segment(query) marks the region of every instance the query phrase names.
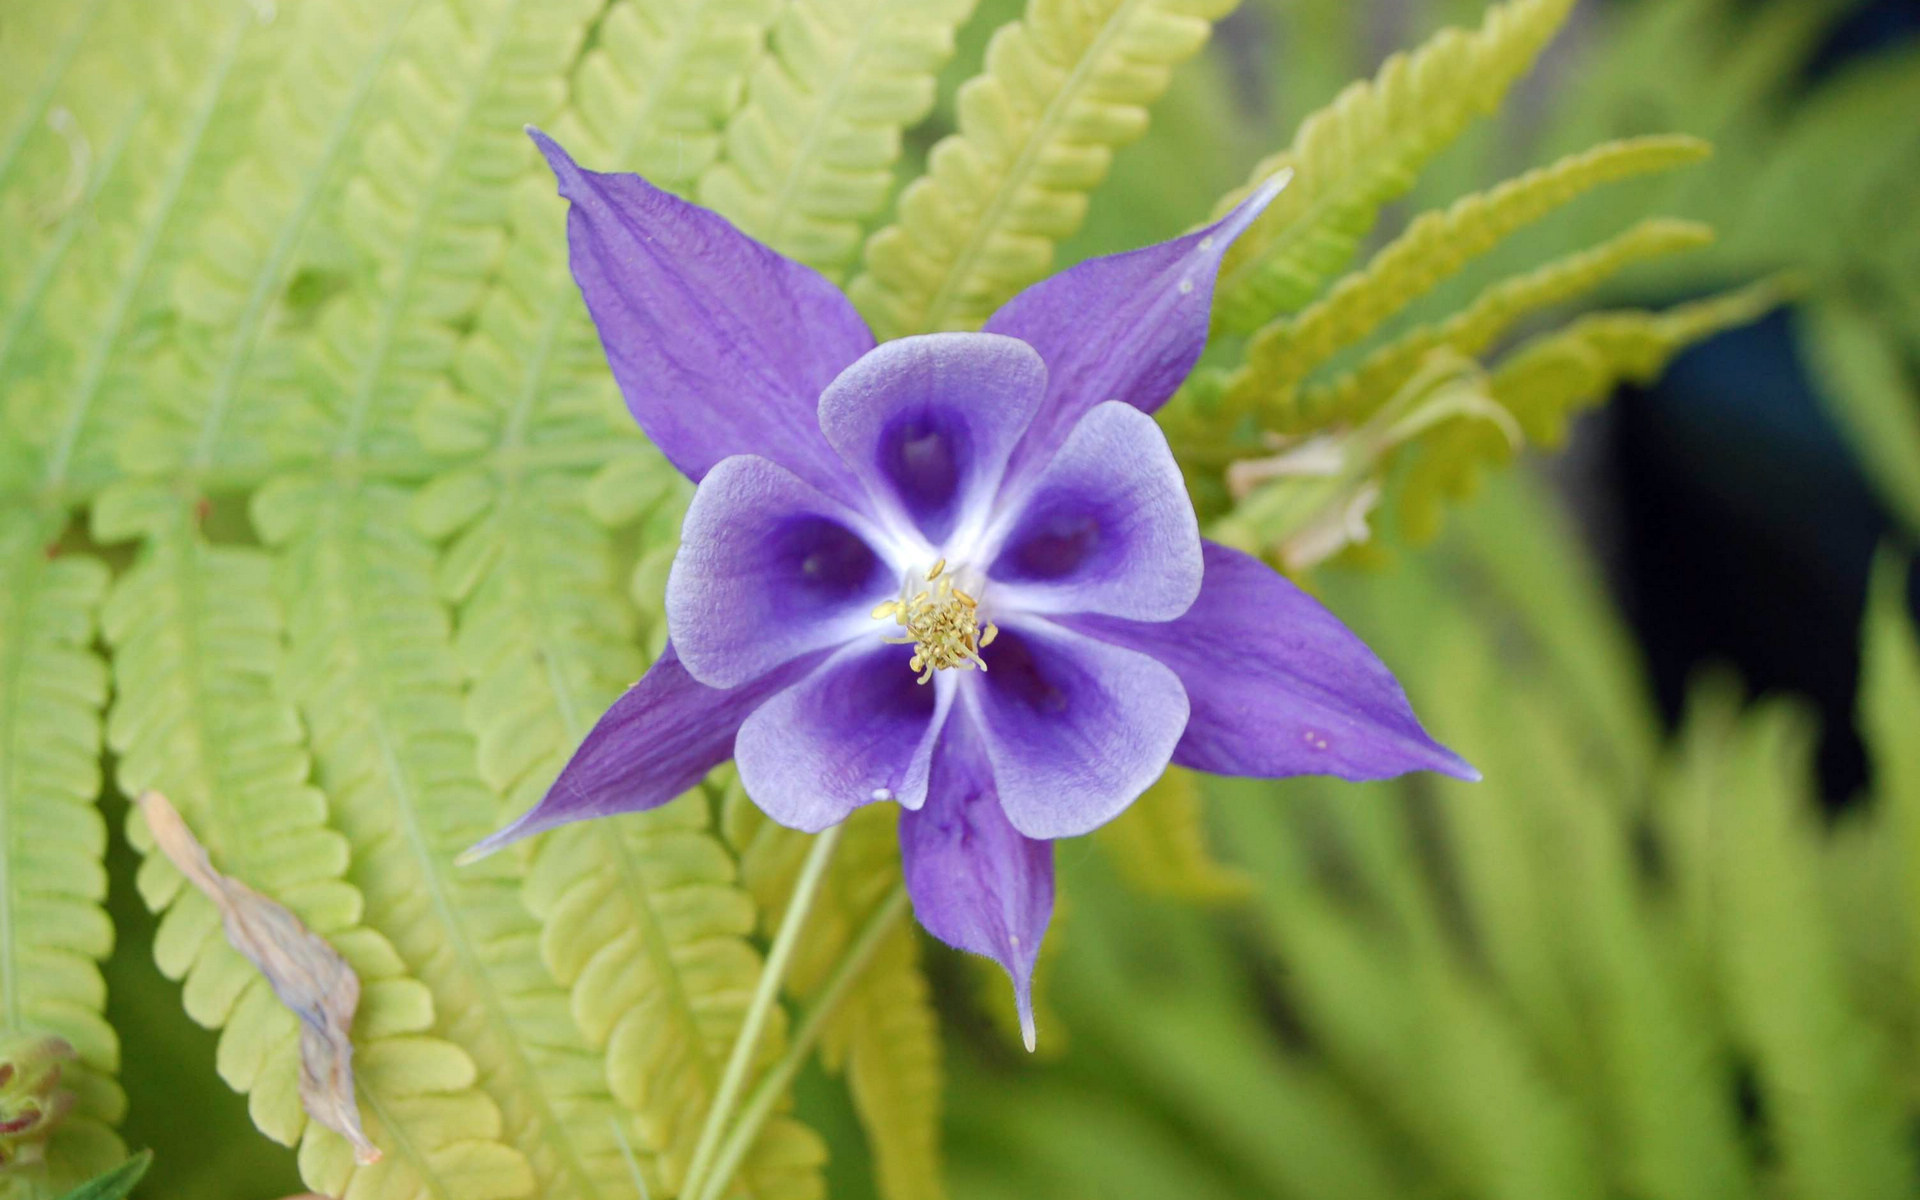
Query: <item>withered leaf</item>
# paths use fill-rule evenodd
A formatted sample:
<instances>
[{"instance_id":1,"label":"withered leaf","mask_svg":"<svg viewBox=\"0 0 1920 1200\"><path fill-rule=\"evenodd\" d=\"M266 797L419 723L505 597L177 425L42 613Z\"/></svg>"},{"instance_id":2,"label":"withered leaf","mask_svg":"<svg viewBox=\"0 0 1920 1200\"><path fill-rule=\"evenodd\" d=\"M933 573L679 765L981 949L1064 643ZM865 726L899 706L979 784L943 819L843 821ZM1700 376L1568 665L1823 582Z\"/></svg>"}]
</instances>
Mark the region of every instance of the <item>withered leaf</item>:
<instances>
[{"instance_id":1,"label":"withered leaf","mask_svg":"<svg viewBox=\"0 0 1920 1200\"><path fill-rule=\"evenodd\" d=\"M355 1099L350 1032L360 995L359 979L343 957L284 907L214 869L205 850L164 795L148 790L136 802L163 853L220 911L226 940L264 974L279 1000L301 1020L301 1101L311 1118L344 1137L354 1146L356 1160L364 1165L378 1161L382 1154L365 1135Z\"/></svg>"}]
</instances>

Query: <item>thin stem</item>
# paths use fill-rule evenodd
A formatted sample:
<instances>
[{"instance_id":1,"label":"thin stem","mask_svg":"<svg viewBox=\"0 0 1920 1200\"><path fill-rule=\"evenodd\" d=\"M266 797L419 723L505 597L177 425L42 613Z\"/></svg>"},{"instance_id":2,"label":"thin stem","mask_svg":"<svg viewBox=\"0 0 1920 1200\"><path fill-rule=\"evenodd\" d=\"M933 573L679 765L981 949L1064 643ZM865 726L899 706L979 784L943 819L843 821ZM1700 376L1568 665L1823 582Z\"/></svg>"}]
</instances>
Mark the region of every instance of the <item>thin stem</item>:
<instances>
[{"instance_id":1,"label":"thin stem","mask_svg":"<svg viewBox=\"0 0 1920 1200\"><path fill-rule=\"evenodd\" d=\"M720 1083L710 1107L680 1193L684 1196L697 1195L696 1186L703 1181L751 1065L753 1055L778 997L782 981L844 826L834 825L816 837L798 879L743 1022L734 1043Z\"/></svg>"},{"instance_id":2,"label":"thin stem","mask_svg":"<svg viewBox=\"0 0 1920 1200\"><path fill-rule=\"evenodd\" d=\"M808 1057L821 1032L854 981L866 967L881 942L907 908L907 892L901 883L885 898L868 919L805 1014L785 1054L757 1084L742 1110L740 1119L729 1134L703 1192L685 1192L693 1200L720 1200L779 1100Z\"/></svg>"}]
</instances>

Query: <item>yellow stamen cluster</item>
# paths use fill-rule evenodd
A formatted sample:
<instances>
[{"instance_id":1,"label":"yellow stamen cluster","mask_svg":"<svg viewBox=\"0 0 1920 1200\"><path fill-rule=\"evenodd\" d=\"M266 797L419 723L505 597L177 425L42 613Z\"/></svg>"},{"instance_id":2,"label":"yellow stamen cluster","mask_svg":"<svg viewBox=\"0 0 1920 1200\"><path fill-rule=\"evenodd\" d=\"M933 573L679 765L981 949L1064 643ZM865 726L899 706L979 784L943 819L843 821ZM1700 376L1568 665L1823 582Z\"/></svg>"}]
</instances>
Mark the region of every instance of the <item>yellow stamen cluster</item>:
<instances>
[{"instance_id":1,"label":"yellow stamen cluster","mask_svg":"<svg viewBox=\"0 0 1920 1200\"><path fill-rule=\"evenodd\" d=\"M986 667L978 652L997 637L997 627L990 622L982 629L978 620L978 600L954 584L953 576L945 574L946 560L941 558L925 575L930 587L908 595L909 582L903 584L900 598L882 603L871 612L875 619L891 618L907 631L904 636L884 639L890 644L912 644L916 650L909 664L913 670L922 672L917 682L925 685L938 669Z\"/></svg>"}]
</instances>

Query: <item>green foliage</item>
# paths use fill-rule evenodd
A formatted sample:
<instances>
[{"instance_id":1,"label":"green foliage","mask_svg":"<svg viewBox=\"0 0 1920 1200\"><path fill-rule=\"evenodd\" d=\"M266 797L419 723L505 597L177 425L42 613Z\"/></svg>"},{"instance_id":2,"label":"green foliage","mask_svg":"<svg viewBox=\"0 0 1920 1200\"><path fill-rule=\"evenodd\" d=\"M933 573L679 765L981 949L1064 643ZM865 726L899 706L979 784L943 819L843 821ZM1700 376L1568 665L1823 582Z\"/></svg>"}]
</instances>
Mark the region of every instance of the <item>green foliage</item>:
<instances>
[{"instance_id":1,"label":"green foliage","mask_svg":"<svg viewBox=\"0 0 1920 1200\"><path fill-rule=\"evenodd\" d=\"M595 169L636 169L837 277L883 335L974 326L1054 260L1175 233L1258 152L1228 58L1196 61L1161 133L1119 161L1128 195L1082 229L1092 193L1231 0L1031 0L1017 21L1006 4L859 0L12 0L0 25L0 794L0 1033L61 1036L78 1051L44 1166L0 1175L0 1196L47 1200L121 1162L118 1048L95 963L108 952L103 766L121 792L163 789L224 871L288 907L350 960L364 987L354 1033L361 1111L385 1158L366 1166L300 1107L297 1024L134 818L137 895L160 916L152 955L191 1019L219 1034L211 1066L316 1191L362 1198L677 1195L808 843L760 819L725 773L657 812L559 831L471 867L457 853L537 799L592 723L666 641L660 596L690 489L631 426L567 267L562 205L520 126L541 124ZM729 1197L821 1197L829 1146L787 1094L793 1046L840 1079L885 1200L1012 1195L1735 1195L1772 1185L1721 1085L1735 1056L1754 1065L1783 1190L1862 1195L1912 1184L1898 1074L1879 1061L1920 1041L1896 1003L1862 1006L1858 933L1821 915L1831 891L1883 887L1916 825L1904 800L1827 840L1807 822L1792 720L1706 707L1670 770L1600 607L1511 508L1506 542L1476 525L1467 587L1450 558L1403 597L1448 596L1373 630L1417 676L1496 783L1479 792L1374 788L1375 805L1306 785L1290 804L1208 809L1208 786L1175 771L1098 840L1137 899L1073 902L1088 933L1047 943L1046 1073L1022 1070L1018 1130L992 1129L1009 1041L934 986L968 976L902 920L893 813L876 808L852 820L753 1063L774 1099ZM1607 287L1626 268L1707 242L1694 219L1568 232L1578 192L1699 157L1698 142L1595 121L1571 158L1414 219L1360 271L1337 277L1429 162L1505 96L1564 21L1569 0L1445 5L1479 27L1446 32L1341 93L1252 174L1294 168L1295 182L1235 250L1218 292L1222 345L1165 419L1204 508L1271 550L1384 486L1399 535L1423 535L1517 430L1544 445L1621 380L1646 381L1680 348L1776 302L1768 284L1654 313L1627 306L1502 346L1522 325ZM1821 303L1808 332L1891 493L1904 496L1914 237L1882 213L1920 156L1859 142L1911 108L1911 59L1881 63L1776 122L1775 80L1824 26L1821 14L1769 15L1751 46L1724 37L1722 5L1687 0L1673 41L1713 67L1687 72L1741 100L1689 98L1668 126L1727 135L1756 218L1677 189L1663 209L1735 221L1724 279L1807 259ZM1868 713L1888 795L1912 793L1899 729L1920 675L1883 587ZM1285 438L1348 438L1339 485L1274 507L1283 478L1240 487ZM1531 653L1518 685L1495 667L1508 644L1466 597L1491 589L1521 615ZM1355 5L1299 0L1287 19L1357 46ZM1685 876L1673 897L1647 879L1634 849L1642 815ZM1289 105L1352 73L1329 55L1282 80ZM1738 846L1696 844L1677 812L1732 822ZM1062 851L1069 889L1112 890L1091 856ZM1842 223L1876 229L1886 253L1861 257ZM1294 1031L1276 1044L1262 1004Z\"/></svg>"},{"instance_id":2,"label":"green foliage","mask_svg":"<svg viewBox=\"0 0 1920 1200\"><path fill-rule=\"evenodd\" d=\"M120 1165L86 1182L67 1194L62 1200L124 1200L143 1177L152 1163L152 1150L144 1150Z\"/></svg>"},{"instance_id":3,"label":"green foliage","mask_svg":"<svg viewBox=\"0 0 1920 1200\"><path fill-rule=\"evenodd\" d=\"M944 1085L938 1024L927 985L919 970L919 937L905 925L888 932L873 960L822 1031L822 1065L847 1079L854 1106L874 1152L877 1191L884 1200L937 1200L947 1194L941 1176L940 1130ZM828 984L833 967L902 882L896 837L897 813L889 806L873 805L852 815L788 978L788 990L800 1003L815 1001ZM740 848L743 878L760 903L768 926L777 924L806 851L807 838L771 823L754 808L736 783L727 789L724 815L730 841Z\"/></svg>"},{"instance_id":4,"label":"green foliage","mask_svg":"<svg viewBox=\"0 0 1920 1200\"><path fill-rule=\"evenodd\" d=\"M1170 767L1163 777L1118 818L1095 833L1129 883L1146 892L1205 904L1246 899L1252 892L1252 880L1237 869L1218 860L1210 848L1203 799L1197 775L1182 768Z\"/></svg>"},{"instance_id":5,"label":"green foliage","mask_svg":"<svg viewBox=\"0 0 1920 1200\"><path fill-rule=\"evenodd\" d=\"M1540 488L1505 478L1463 514L1432 553L1398 560L1391 575L1322 572L1325 598L1384 652L1443 736L1486 773L1477 785L1417 778L1356 788L1320 781L1208 782L1225 847L1261 881L1258 928L1224 927L1189 908L1122 897L1094 859L1067 863L1066 883L1082 904L1056 989L1075 1032L1076 1052L1060 1070L1038 1073L970 1065L962 1079L999 1102L964 1110L952 1136L956 1180L986 1198L1083 1185L1124 1200L1160 1196L1172 1177L1192 1196L1502 1196L1816 1197L1911 1195L1915 978L1911 714L1920 699L1920 648L1907 610L1907 563L1883 561L1867 626L1862 722L1876 766L1874 796L1834 824L1823 821L1810 777L1810 723L1778 701L1745 711L1724 682L1699 689L1676 742L1664 746L1634 653Z\"/></svg>"},{"instance_id":6,"label":"green foliage","mask_svg":"<svg viewBox=\"0 0 1920 1200\"><path fill-rule=\"evenodd\" d=\"M1294 171L1292 182L1228 254L1216 290L1215 327L1245 332L1276 314L1300 309L1344 266L1374 224L1382 206L1411 190L1421 168L1458 136L1474 118L1492 112L1566 19L1571 0L1513 0L1490 10L1478 30L1447 29L1414 53L1390 57L1373 80L1350 84L1329 106L1302 121L1289 150L1260 162L1245 188L1222 199L1214 211L1220 215L1254 186L1283 169Z\"/></svg>"},{"instance_id":7,"label":"green foliage","mask_svg":"<svg viewBox=\"0 0 1920 1200\"><path fill-rule=\"evenodd\" d=\"M109 572L96 558L48 552L56 531L50 522L13 511L0 520L0 1032L10 1038L55 1035L77 1050L78 1060L66 1065L61 1087L73 1095L73 1107L54 1126L44 1148L45 1165L24 1165L0 1175L0 1196L28 1198L57 1195L126 1156L113 1130L125 1101L114 1077L120 1058L119 1040L103 1018L105 991L96 963L112 948L113 930L101 906L108 882L100 861L106 838L104 823L90 803L100 789L101 710L108 690L105 666L90 648Z\"/></svg>"},{"instance_id":8,"label":"green foliage","mask_svg":"<svg viewBox=\"0 0 1920 1200\"><path fill-rule=\"evenodd\" d=\"M1611 142L1514 179L1489 192L1466 197L1444 211L1423 214L1361 270L1345 277L1324 297L1299 314L1262 327L1248 342L1247 362L1228 385L1227 405L1287 407L1286 397L1312 369L1360 339L1513 232L1602 184L1698 161L1708 153L1705 144L1684 136ZM1325 415L1335 420L1358 414L1334 412Z\"/></svg>"},{"instance_id":9,"label":"green foliage","mask_svg":"<svg viewBox=\"0 0 1920 1200\"><path fill-rule=\"evenodd\" d=\"M1149 106L1166 90L1174 67L1201 49L1215 20L1232 8L1231 0L1031 0L1022 20L999 29L987 50L984 72L961 87L957 102L959 128L930 151L927 174L901 191L895 222L869 239L864 269L847 291L880 336L977 327L1007 298L1048 271L1055 243L1077 230L1086 212L1086 195L1105 178L1114 148L1142 135Z\"/></svg>"},{"instance_id":10,"label":"green foliage","mask_svg":"<svg viewBox=\"0 0 1920 1200\"><path fill-rule=\"evenodd\" d=\"M787 5L770 32L770 49L749 78L746 101L726 125L726 155L700 177L701 202L730 216L740 228L783 253L836 276L857 251L863 223L881 209L890 192L903 129L918 123L933 106L935 75L952 51L952 31L970 12L973 0L921 0L903 4L869 0L867 4L810 2Z\"/></svg>"}]
</instances>

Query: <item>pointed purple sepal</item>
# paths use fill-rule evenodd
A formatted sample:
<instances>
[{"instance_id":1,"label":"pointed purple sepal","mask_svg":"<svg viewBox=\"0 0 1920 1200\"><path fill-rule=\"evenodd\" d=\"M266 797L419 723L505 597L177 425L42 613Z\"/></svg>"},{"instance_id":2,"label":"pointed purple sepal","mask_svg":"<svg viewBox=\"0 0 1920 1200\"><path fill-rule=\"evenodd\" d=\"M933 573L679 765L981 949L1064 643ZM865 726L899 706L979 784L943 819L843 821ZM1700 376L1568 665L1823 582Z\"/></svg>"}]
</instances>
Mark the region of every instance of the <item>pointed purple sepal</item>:
<instances>
[{"instance_id":1,"label":"pointed purple sepal","mask_svg":"<svg viewBox=\"0 0 1920 1200\"><path fill-rule=\"evenodd\" d=\"M916 916L926 930L957 949L991 958L1007 971L1013 986L1024 1038L1030 1051L1036 1043L1031 989L1040 946L1052 913L1054 885L1051 843L1023 837L1003 815L991 772L969 717L957 712L945 727L936 751L928 799L919 811L902 812L899 826L903 871Z\"/></svg>"},{"instance_id":2,"label":"pointed purple sepal","mask_svg":"<svg viewBox=\"0 0 1920 1200\"><path fill-rule=\"evenodd\" d=\"M1184 766L1217 774L1262 777L1325 773L1353 781L1383 779L1422 769L1470 780L1479 779L1477 770L1426 734L1390 670L1328 610L1268 566L1240 552L1207 541L1204 547L1205 570L1199 600L1178 620L1154 624L1087 615L1062 622L1097 638L1152 655L1174 670L1186 686L1192 713L1172 761Z\"/></svg>"}]
</instances>

